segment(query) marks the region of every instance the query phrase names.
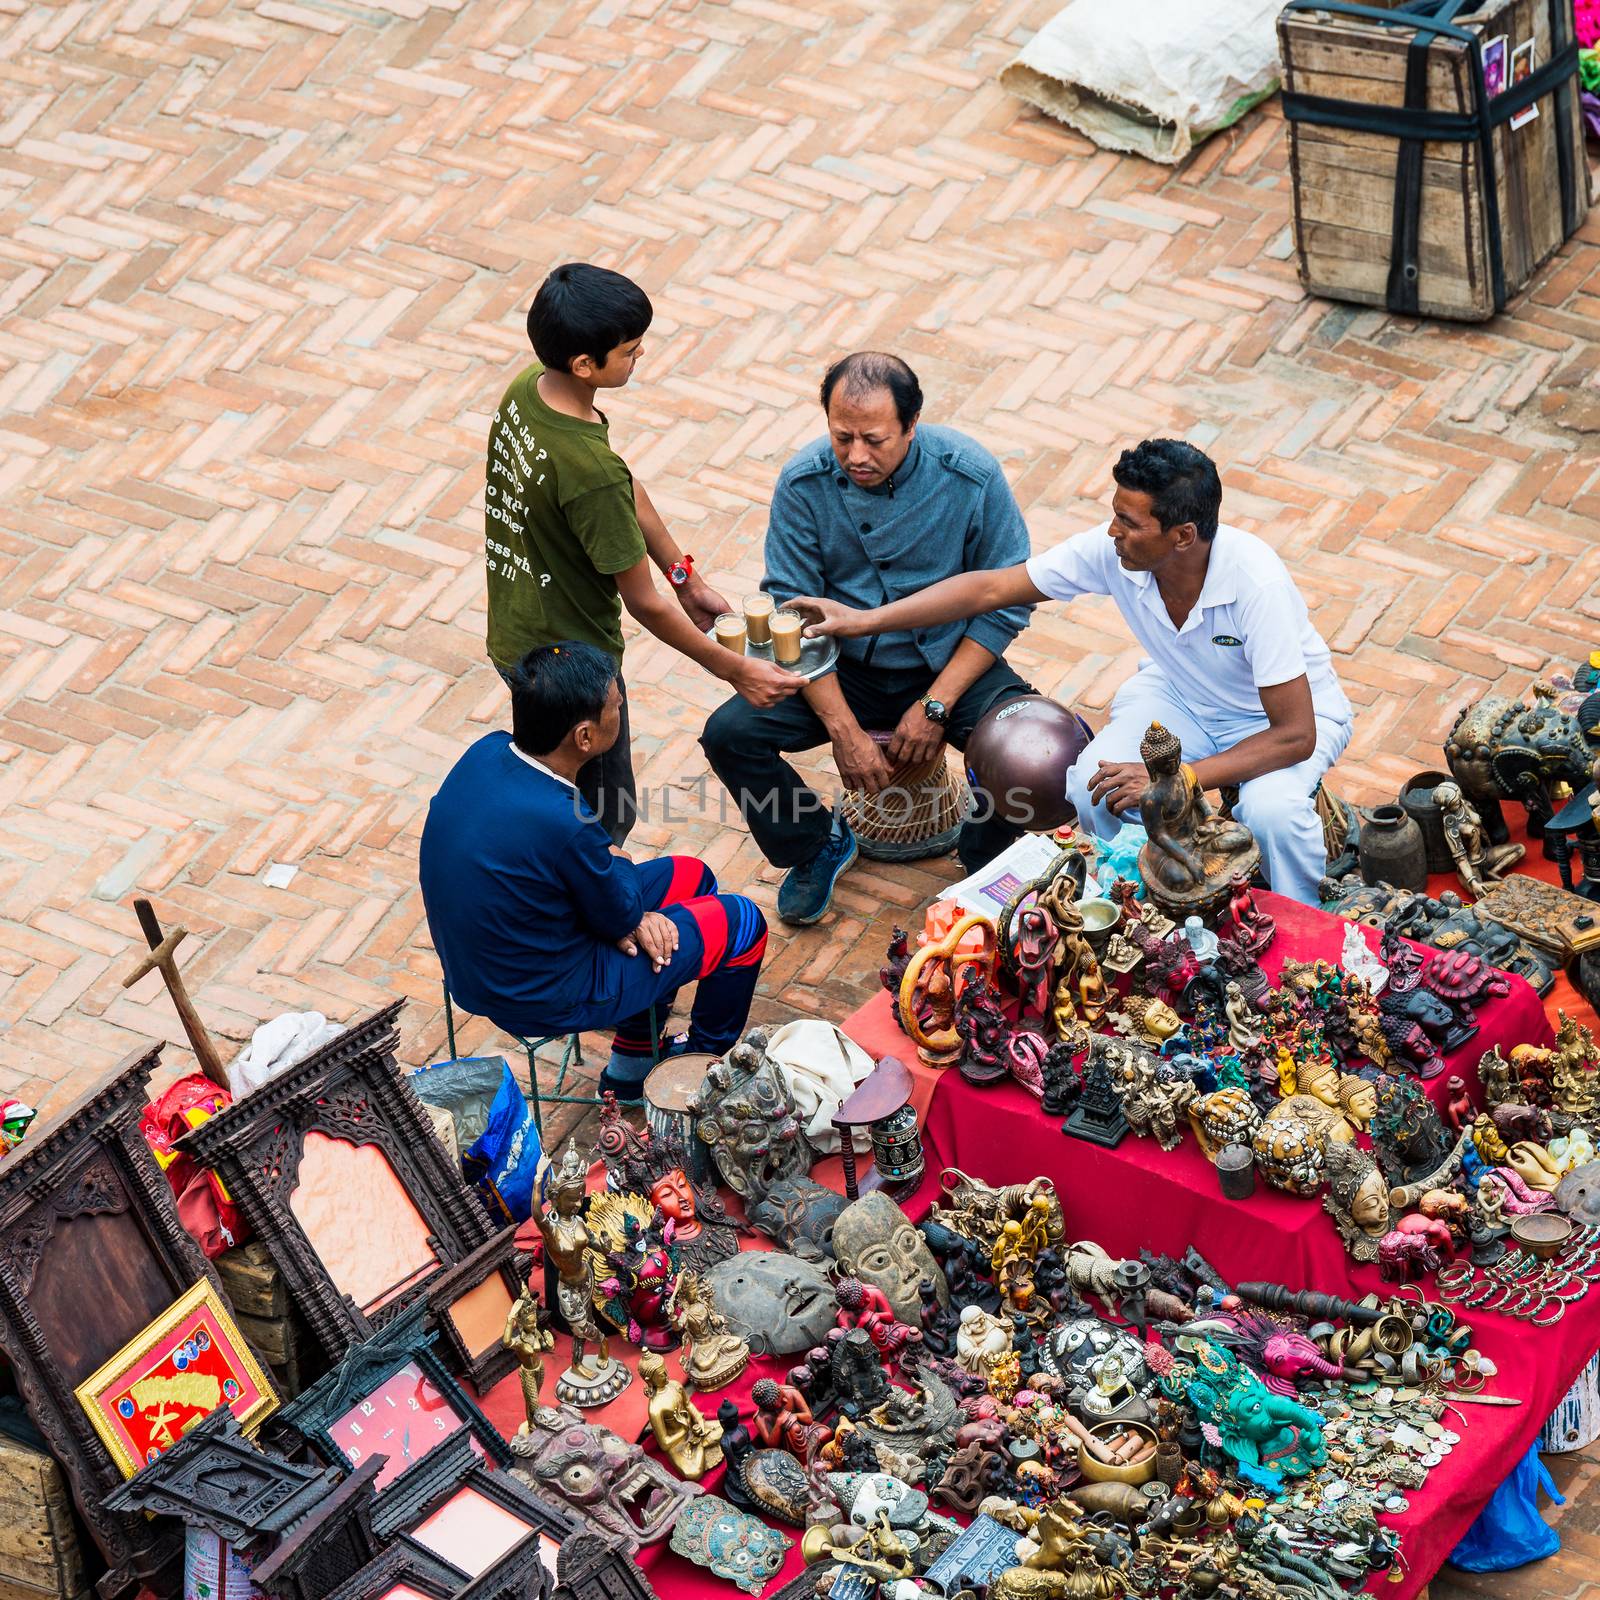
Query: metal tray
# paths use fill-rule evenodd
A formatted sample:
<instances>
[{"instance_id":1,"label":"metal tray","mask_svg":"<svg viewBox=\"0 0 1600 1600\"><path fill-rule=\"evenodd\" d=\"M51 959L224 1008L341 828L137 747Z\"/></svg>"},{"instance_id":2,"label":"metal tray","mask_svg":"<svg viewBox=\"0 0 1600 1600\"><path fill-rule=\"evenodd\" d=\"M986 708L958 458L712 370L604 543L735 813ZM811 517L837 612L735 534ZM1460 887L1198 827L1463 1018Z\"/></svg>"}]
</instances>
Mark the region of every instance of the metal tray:
<instances>
[{"instance_id":1,"label":"metal tray","mask_svg":"<svg viewBox=\"0 0 1600 1600\"><path fill-rule=\"evenodd\" d=\"M829 636L812 638L802 635L800 663L788 669L811 682L833 668L839 657L839 645L836 638ZM774 661L772 645L747 641L746 654L768 661Z\"/></svg>"}]
</instances>

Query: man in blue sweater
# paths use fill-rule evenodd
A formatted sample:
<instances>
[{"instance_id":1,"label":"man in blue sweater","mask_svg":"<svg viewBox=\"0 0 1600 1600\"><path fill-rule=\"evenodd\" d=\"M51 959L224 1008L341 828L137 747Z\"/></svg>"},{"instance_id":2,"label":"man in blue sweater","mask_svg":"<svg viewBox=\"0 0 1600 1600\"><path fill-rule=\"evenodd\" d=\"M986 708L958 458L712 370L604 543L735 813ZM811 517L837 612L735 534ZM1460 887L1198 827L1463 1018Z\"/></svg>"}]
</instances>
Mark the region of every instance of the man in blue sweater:
<instances>
[{"instance_id":1,"label":"man in blue sweater","mask_svg":"<svg viewBox=\"0 0 1600 1600\"><path fill-rule=\"evenodd\" d=\"M622 718L615 660L594 646L569 641L528 651L512 672L512 734L489 733L465 751L430 804L420 845L420 882L429 925L450 994L464 1008L524 1037L615 1028L612 1056L599 1084L625 1102L638 1102L652 1054L650 1007L663 1027L681 985L698 979L686 1049L721 1054L744 1030L766 946L766 923L758 906L743 896L719 894L713 874L697 858L667 857L636 864L612 849L610 836L576 788L578 771L616 741Z\"/></svg>"},{"instance_id":2,"label":"man in blue sweater","mask_svg":"<svg viewBox=\"0 0 1600 1600\"><path fill-rule=\"evenodd\" d=\"M903 359L878 352L858 352L830 366L820 388L829 434L802 449L780 473L771 505L762 587L782 602L798 595L821 595L859 609L885 605L957 574L1014 565L1031 551L1026 527L998 462L979 443L954 429L918 424L924 398L915 375ZM766 859L789 870L779 890L778 913L786 923L813 924L826 913L836 881L857 856L852 830L803 781L781 754L829 743L844 786L876 794L893 784L896 772L926 762L948 741L960 749L981 715L1003 700L1032 691L1003 660L1006 649L1027 624L1031 607L1012 604L960 622L842 641L838 669L811 682L796 696L765 708L730 699L710 717L700 739L710 765L734 797ZM994 817L965 825L958 848L963 865L973 871L1006 846L1018 831ZM869 737L872 730L891 734L886 747Z\"/></svg>"}]
</instances>

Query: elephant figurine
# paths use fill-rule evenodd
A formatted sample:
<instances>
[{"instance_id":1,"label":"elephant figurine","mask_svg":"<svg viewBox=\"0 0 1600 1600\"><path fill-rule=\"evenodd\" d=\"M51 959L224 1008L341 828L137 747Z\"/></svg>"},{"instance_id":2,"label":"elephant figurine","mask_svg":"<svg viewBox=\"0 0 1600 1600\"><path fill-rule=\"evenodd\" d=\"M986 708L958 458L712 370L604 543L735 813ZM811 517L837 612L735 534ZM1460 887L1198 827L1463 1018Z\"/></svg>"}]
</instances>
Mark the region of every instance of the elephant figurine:
<instances>
[{"instance_id":1,"label":"elephant figurine","mask_svg":"<svg viewBox=\"0 0 1600 1600\"><path fill-rule=\"evenodd\" d=\"M1576 792L1588 783L1595 756L1579 720L1555 705L1551 689L1536 683L1531 706L1504 696L1487 696L1464 710L1457 719L1444 745L1446 763L1465 796L1478 811L1493 845L1504 845L1510 837L1500 803L1501 799L1519 800L1527 809L1530 835L1538 837L1554 811L1554 788L1563 782Z\"/></svg>"}]
</instances>

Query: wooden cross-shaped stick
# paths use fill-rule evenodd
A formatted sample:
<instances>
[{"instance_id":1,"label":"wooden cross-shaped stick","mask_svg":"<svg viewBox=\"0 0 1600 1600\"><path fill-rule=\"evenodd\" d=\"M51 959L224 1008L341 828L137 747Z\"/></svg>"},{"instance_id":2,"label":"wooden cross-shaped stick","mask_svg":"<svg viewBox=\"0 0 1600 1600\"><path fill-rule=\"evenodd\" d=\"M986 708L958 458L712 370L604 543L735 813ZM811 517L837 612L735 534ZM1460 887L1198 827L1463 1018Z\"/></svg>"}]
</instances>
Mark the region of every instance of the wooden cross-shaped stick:
<instances>
[{"instance_id":1,"label":"wooden cross-shaped stick","mask_svg":"<svg viewBox=\"0 0 1600 1600\"><path fill-rule=\"evenodd\" d=\"M159 970L197 1059L201 1072L217 1086L227 1089L229 1084L220 1058L188 995L175 958L176 949L189 932L181 923L164 936L150 900L135 899L134 906L150 950L123 982L124 989L130 988L151 971Z\"/></svg>"}]
</instances>

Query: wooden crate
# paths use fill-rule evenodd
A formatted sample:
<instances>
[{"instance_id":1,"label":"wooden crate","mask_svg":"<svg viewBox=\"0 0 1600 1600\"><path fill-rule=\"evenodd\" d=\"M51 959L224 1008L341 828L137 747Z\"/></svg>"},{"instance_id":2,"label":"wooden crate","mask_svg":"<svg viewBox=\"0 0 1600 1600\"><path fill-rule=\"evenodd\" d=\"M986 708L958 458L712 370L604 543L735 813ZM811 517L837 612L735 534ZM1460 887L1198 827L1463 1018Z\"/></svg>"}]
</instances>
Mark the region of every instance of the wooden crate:
<instances>
[{"instance_id":1,"label":"wooden crate","mask_svg":"<svg viewBox=\"0 0 1600 1600\"><path fill-rule=\"evenodd\" d=\"M1480 114L1480 42L1504 35L1508 82L1514 48L1531 38L1536 71L1573 46L1572 0L1491 0L1455 18L1455 27L1475 35L1473 41L1435 35L1428 46L1423 105L1471 130L1471 138L1421 140L1414 273L1390 277L1396 246L1396 183L1405 141L1394 134L1329 125L1344 116L1406 106L1408 54L1416 29L1319 9L1285 9L1278 22L1294 197L1293 223L1301 277L1309 292L1330 298L1456 320L1486 320L1526 286L1539 268L1581 224L1589 204L1589 180L1575 77L1537 99L1538 117L1517 130L1504 121L1505 97L1489 101L1493 179L1499 226L1495 225L1483 141L1474 127ZM1497 302L1493 259L1498 239L1503 290ZM1398 0L1365 0L1376 9L1394 10ZM1404 299L1407 278L1415 294L1414 306ZM1562 168L1570 175L1564 203Z\"/></svg>"},{"instance_id":2,"label":"wooden crate","mask_svg":"<svg viewBox=\"0 0 1600 1600\"><path fill-rule=\"evenodd\" d=\"M213 1261L240 1328L254 1352L268 1367L281 1399L291 1400L320 1375L323 1368L318 1347L308 1326L288 1298L283 1281L265 1246L257 1240L224 1252Z\"/></svg>"},{"instance_id":3,"label":"wooden crate","mask_svg":"<svg viewBox=\"0 0 1600 1600\"><path fill-rule=\"evenodd\" d=\"M89 1585L67 1488L59 1464L41 1447L0 1432L0 1600L87 1600Z\"/></svg>"}]
</instances>

